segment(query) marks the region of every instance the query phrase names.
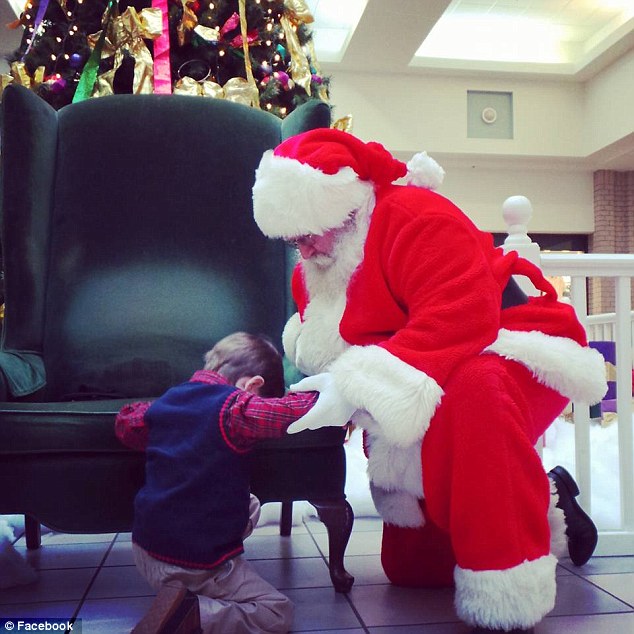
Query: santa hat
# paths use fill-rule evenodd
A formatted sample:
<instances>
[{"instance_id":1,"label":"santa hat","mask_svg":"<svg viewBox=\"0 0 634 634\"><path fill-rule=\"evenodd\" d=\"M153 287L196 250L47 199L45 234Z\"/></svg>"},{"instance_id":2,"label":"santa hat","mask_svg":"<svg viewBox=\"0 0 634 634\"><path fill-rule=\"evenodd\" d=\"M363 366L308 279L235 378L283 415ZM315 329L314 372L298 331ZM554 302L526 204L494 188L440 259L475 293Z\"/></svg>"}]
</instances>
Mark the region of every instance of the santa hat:
<instances>
[{"instance_id":1,"label":"santa hat","mask_svg":"<svg viewBox=\"0 0 634 634\"><path fill-rule=\"evenodd\" d=\"M367 202L371 194L403 177L407 184L433 189L441 183L444 173L441 167L425 153L416 154L407 165L393 157L381 144L374 142L366 143L346 132L330 128L320 128L291 137L272 150L265 152L258 167L253 192L254 218L264 235L287 239L310 234L322 234L328 230L342 225L352 212Z\"/></svg>"}]
</instances>

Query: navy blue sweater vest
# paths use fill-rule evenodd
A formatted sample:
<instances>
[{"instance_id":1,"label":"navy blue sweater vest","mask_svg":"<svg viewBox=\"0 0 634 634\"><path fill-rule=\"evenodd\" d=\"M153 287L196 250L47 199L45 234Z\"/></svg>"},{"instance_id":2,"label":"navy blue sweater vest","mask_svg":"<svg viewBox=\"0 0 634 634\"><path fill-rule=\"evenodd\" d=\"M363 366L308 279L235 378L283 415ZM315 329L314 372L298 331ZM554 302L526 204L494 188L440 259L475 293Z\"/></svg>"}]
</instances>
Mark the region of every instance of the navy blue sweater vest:
<instances>
[{"instance_id":1,"label":"navy blue sweater vest","mask_svg":"<svg viewBox=\"0 0 634 634\"><path fill-rule=\"evenodd\" d=\"M249 515L249 474L246 456L235 452L225 442L219 422L220 410L237 389L230 385L189 382L170 389L149 408L145 417L150 432L146 458L146 480L135 500L135 513L132 537L134 542L158 559L184 567L197 568L211 568L243 552L242 536L246 528Z\"/></svg>"}]
</instances>

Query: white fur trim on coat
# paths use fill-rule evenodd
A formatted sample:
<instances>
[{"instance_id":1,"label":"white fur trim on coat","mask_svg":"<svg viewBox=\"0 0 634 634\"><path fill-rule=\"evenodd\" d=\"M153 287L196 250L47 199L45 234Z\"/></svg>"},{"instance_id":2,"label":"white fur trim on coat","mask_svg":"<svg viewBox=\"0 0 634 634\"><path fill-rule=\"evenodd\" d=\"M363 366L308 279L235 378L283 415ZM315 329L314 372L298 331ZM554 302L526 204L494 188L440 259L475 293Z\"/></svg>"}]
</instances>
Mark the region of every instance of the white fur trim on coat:
<instances>
[{"instance_id":1,"label":"white fur trim on coat","mask_svg":"<svg viewBox=\"0 0 634 634\"><path fill-rule=\"evenodd\" d=\"M405 447L389 443L384 437L368 432L369 457L367 471L370 481L376 485L388 491L395 491L400 490L405 491L417 498L423 498L421 443L417 442Z\"/></svg>"},{"instance_id":2,"label":"white fur trim on coat","mask_svg":"<svg viewBox=\"0 0 634 634\"><path fill-rule=\"evenodd\" d=\"M370 482L370 491L374 505L384 522L401 527L412 528L419 528L425 525L425 519L417 498L414 496L404 491L388 491L377 486Z\"/></svg>"},{"instance_id":3,"label":"white fur trim on coat","mask_svg":"<svg viewBox=\"0 0 634 634\"><path fill-rule=\"evenodd\" d=\"M379 346L352 346L347 350L328 368L345 398L358 408L366 410L377 423L383 436L388 442L396 445L407 446L422 440L443 394L442 389L433 378L409 365Z\"/></svg>"},{"instance_id":4,"label":"white fur trim on coat","mask_svg":"<svg viewBox=\"0 0 634 634\"><path fill-rule=\"evenodd\" d=\"M469 625L492 629L510 630L516 628L526 629L532 627L542 619L555 605L556 586L555 571L557 560L553 555L548 555L532 561L526 561L519 565L506 570L495 570L475 571L456 567L454 574L456 586L455 602L458 616Z\"/></svg>"},{"instance_id":5,"label":"white fur trim on coat","mask_svg":"<svg viewBox=\"0 0 634 634\"><path fill-rule=\"evenodd\" d=\"M607 384L604 358L597 350L580 345L572 339L552 336L536 331L523 332L501 329L495 342L484 350L521 363L531 371L538 381L569 399L586 403L591 405L599 402L607 391Z\"/></svg>"},{"instance_id":6,"label":"white fur trim on coat","mask_svg":"<svg viewBox=\"0 0 634 634\"><path fill-rule=\"evenodd\" d=\"M282 337L282 343L285 354L287 356L291 363L296 364L296 344L301 328L301 320L298 312L296 312L288 320L283 330Z\"/></svg>"},{"instance_id":7,"label":"white fur trim on coat","mask_svg":"<svg viewBox=\"0 0 634 634\"><path fill-rule=\"evenodd\" d=\"M261 231L269 237L287 239L310 234L323 234L326 230L341 226L352 212L362 206L374 190L371 182L360 180L352 167L344 167L335 174L329 175L309 165L287 157L277 156L269 149L263 156L257 169L253 193L254 218Z\"/></svg>"}]
</instances>

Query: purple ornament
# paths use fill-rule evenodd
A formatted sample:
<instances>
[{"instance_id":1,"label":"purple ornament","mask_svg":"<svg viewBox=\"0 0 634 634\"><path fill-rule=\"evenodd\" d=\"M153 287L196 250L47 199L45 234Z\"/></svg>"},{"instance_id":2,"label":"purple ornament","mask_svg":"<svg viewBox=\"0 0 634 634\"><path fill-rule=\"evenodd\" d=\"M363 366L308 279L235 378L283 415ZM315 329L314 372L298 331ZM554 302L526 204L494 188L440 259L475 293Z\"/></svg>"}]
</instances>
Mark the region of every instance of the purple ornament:
<instances>
[{"instance_id":1,"label":"purple ornament","mask_svg":"<svg viewBox=\"0 0 634 634\"><path fill-rule=\"evenodd\" d=\"M82 57L81 55L77 53L73 53L70 57L69 61L69 65L73 68L76 69L80 66L82 61Z\"/></svg>"},{"instance_id":2,"label":"purple ornament","mask_svg":"<svg viewBox=\"0 0 634 634\"><path fill-rule=\"evenodd\" d=\"M286 72L282 71L275 71L274 75L278 81L283 85L281 86L287 87L289 83L290 78L288 74Z\"/></svg>"},{"instance_id":3,"label":"purple ornament","mask_svg":"<svg viewBox=\"0 0 634 634\"><path fill-rule=\"evenodd\" d=\"M56 94L63 92L66 87L66 83L67 83L65 79L61 78L61 79L55 81L51 86L51 91Z\"/></svg>"},{"instance_id":4,"label":"purple ornament","mask_svg":"<svg viewBox=\"0 0 634 634\"><path fill-rule=\"evenodd\" d=\"M312 74L311 77L311 81L319 85L323 84L323 80L321 76L314 74Z\"/></svg>"}]
</instances>

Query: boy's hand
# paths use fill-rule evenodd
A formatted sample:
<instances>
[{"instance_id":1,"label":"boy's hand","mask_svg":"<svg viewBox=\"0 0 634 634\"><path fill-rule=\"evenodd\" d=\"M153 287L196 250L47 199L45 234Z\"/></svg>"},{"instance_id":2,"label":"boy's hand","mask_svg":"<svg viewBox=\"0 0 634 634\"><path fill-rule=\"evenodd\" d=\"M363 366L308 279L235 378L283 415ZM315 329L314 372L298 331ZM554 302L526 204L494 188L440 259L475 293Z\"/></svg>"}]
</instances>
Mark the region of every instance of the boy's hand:
<instances>
[{"instance_id":1,"label":"boy's hand","mask_svg":"<svg viewBox=\"0 0 634 634\"><path fill-rule=\"evenodd\" d=\"M287 429L287 433L292 434L308 429L313 430L328 426L343 426L349 421L356 408L345 399L337 387L330 373L323 373L305 378L298 383L290 386L289 390L293 392L312 391L320 392L318 399L310 411L292 424Z\"/></svg>"}]
</instances>

